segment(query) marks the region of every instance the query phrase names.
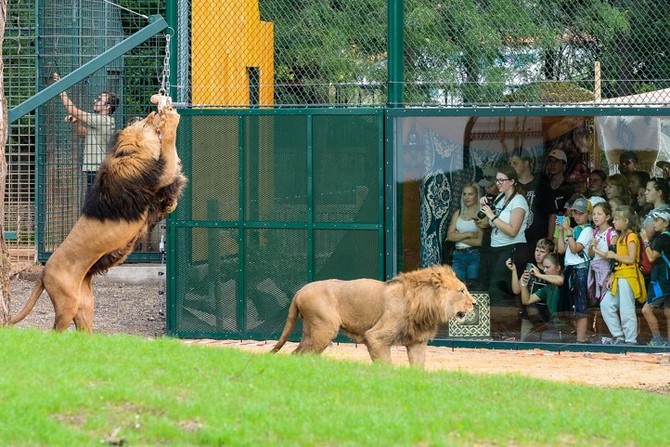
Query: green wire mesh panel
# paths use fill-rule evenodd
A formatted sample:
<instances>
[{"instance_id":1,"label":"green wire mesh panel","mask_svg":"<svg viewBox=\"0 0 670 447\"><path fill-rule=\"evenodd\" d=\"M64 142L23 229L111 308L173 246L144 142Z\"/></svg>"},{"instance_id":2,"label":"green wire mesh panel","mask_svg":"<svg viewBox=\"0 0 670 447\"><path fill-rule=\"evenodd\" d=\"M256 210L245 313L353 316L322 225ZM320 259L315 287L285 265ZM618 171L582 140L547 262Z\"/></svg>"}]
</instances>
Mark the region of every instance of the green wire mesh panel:
<instances>
[{"instance_id":1,"label":"green wire mesh panel","mask_svg":"<svg viewBox=\"0 0 670 447\"><path fill-rule=\"evenodd\" d=\"M245 255L244 270L245 274L244 297L245 324L248 333L265 338L278 338L284 326L290 301L297 290L306 283L309 262L307 236L307 230L293 229L256 229L245 231Z\"/></svg>"},{"instance_id":2,"label":"green wire mesh panel","mask_svg":"<svg viewBox=\"0 0 670 447\"><path fill-rule=\"evenodd\" d=\"M337 278L383 277L383 220L381 206L382 176L380 112L358 112L353 114L301 111L228 111L183 109L177 145L191 146L192 151L180 154L190 182L171 220L176 248L168 253L168 263L175 266L176 278L168 286L171 314L168 320L168 332L179 336L238 337L277 338L281 332L292 296L301 286L314 279Z\"/></svg>"},{"instance_id":3,"label":"green wire mesh panel","mask_svg":"<svg viewBox=\"0 0 670 447\"><path fill-rule=\"evenodd\" d=\"M314 117L314 155L313 159L314 177L314 222L340 222L377 223L379 218L379 198L377 192L380 186L380 144L381 134L376 115L328 115Z\"/></svg>"},{"instance_id":4,"label":"green wire mesh panel","mask_svg":"<svg viewBox=\"0 0 670 447\"><path fill-rule=\"evenodd\" d=\"M275 115L257 116L244 117L245 189L245 219L251 221L271 221L306 222L308 213L307 202L308 171L307 162L307 121L304 115Z\"/></svg>"},{"instance_id":5,"label":"green wire mesh panel","mask_svg":"<svg viewBox=\"0 0 670 447\"><path fill-rule=\"evenodd\" d=\"M314 263L315 279L324 279L337 278L341 279L374 278L379 278L379 272L383 270L383 259L378 255L383 251L380 245L378 231L354 230L329 230L315 230L314 235Z\"/></svg>"},{"instance_id":6,"label":"green wire mesh panel","mask_svg":"<svg viewBox=\"0 0 670 447\"><path fill-rule=\"evenodd\" d=\"M213 336L213 334L238 334L241 330L237 314L238 310L239 265L237 240L239 231L232 229L204 228L176 228L175 233L179 248L175 250L174 265L178 274L174 282L169 284L175 291L169 295L175 297L173 305L168 305L168 331L190 336ZM201 240L208 241L203 244L189 242Z\"/></svg>"},{"instance_id":7,"label":"green wire mesh panel","mask_svg":"<svg viewBox=\"0 0 670 447\"><path fill-rule=\"evenodd\" d=\"M6 180L4 226L6 240L12 260L32 260L34 256L34 194L35 190L34 171L35 137L34 133L35 123L34 116L26 115L17 121L9 128L8 140L5 147L8 168ZM32 2L13 0L8 3L7 18L3 46L4 80L5 98L9 108L15 107L35 93L35 49L34 44L37 32L34 27L35 19L35 9Z\"/></svg>"},{"instance_id":8,"label":"green wire mesh panel","mask_svg":"<svg viewBox=\"0 0 670 447\"><path fill-rule=\"evenodd\" d=\"M159 78L163 68L163 55L165 51L165 38L159 34L105 66L67 90L67 95L75 107L89 114L89 122L102 121L105 114L101 110L109 107L109 114L104 125L84 127L65 107L60 97L56 97L38 109L39 127L36 132L39 187L37 201L39 215L43 216L38 235L38 253L40 260L45 260L67 235L78 217L88 185L105 153L109 136L133 118L145 116L156 107L150 104L150 96L158 91L160 85ZM160 13L163 6L158 1L144 2L134 10L124 9L113 3L100 0L61 1L41 2L37 5L40 34L37 83L39 91L52 83L54 73L65 76L101 54L148 24L148 14ZM154 232L140 241L131 260L158 259L160 224ZM110 94L118 97L118 102L110 98Z\"/></svg>"},{"instance_id":9,"label":"green wire mesh panel","mask_svg":"<svg viewBox=\"0 0 670 447\"><path fill-rule=\"evenodd\" d=\"M183 115L181 119L179 129L180 134L179 147L182 142L192 150L182 155L185 171L190 181L174 217L205 221L239 221L239 181L238 116L197 116Z\"/></svg>"}]
</instances>

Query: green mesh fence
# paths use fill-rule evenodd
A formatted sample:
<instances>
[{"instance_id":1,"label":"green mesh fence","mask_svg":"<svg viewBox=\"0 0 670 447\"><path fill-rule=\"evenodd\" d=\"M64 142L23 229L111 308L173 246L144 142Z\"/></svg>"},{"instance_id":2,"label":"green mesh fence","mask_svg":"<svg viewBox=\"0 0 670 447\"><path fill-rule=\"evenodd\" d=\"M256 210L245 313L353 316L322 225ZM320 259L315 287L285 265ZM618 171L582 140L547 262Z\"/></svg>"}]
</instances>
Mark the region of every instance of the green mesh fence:
<instances>
[{"instance_id":1,"label":"green mesh fence","mask_svg":"<svg viewBox=\"0 0 670 447\"><path fill-rule=\"evenodd\" d=\"M179 336L231 336L278 337L283 327L290 300L301 286L312 280L332 278L384 277L383 235L381 119L378 112L341 113L293 111L278 114L262 111L221 115L220 111L183 110L179 133L180 143L187 142L193 149L191 156L183 157L184 166L191 181L171 220L175 235L169 257L175 264L174 305L168 319L168 331Z\"/></svg>"},{"instance_id":2,"label":"green mesh fence","mask_svg":"<svg viewBox=\"0 0 670 447\"><path fill-rule=\"evenodd\" d=\"M68 90L68 97L77 108L93 117L106 102L97 100L105 90L118 97L118 104L110 101L114 110L104 132L80 126L81 122L73 122L59 96L10 125L10 137L6 149L9 159L5 221L5 234L14 258L34 259L36 246L39 260L44 260L64 238L78 217L87 185L87 172L95 173L100 158L105 154L107 136L134 117L147 114L150 109L149 99L159 88L166 42L164 36L158 35L100 69ZM110 1L88 0L40 2L9 0L4 51L6 97L10 110L52 83L54 73L65 76L147 25L149 15L166 13L164 1L125 2L126 9ZM159 259L158 229L143 241L134 259ZM35 226L35 209L41 221Z\"/></svg>"},{"instance_id":3,"label":"green mesh fence","mask_svg":"<svg viewBox=\"0 0 670 447\"><path fill-rule=\"evenodd\" d=\"M609 1L596 0L574 1L458 0L449 2L410 0L389 2L373 0L333 1L317 0L262 0L247 2L221 1L216 9L207 2L179 3L183 63L177 75L181 98L197 106L363 106L388 104L388 86L404 91L390 102L402 105L439 106L581 104L662 104L666 101L670 67L663 49L668 46L668 5L663 2L629 0Z\"/></svg>"}]
</instances>

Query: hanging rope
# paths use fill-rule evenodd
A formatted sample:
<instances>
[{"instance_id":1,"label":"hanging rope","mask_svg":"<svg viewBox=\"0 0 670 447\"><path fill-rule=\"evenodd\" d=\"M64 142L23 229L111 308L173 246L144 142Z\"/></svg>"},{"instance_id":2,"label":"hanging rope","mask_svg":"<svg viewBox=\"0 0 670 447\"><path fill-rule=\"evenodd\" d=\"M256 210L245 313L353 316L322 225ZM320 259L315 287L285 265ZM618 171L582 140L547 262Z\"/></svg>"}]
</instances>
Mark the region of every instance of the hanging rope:
<instances>
[{"instance_id":1,"label":"hanging rope","mask_svg":"<svg viewBox=\"0 0 670 447\"><path fill-rule=\"evenodd\" d=\"M148 20L150 18L146 15L142 14L120 5L112 2L108 0L103 0L103 2L119 8L131 13L139 16L144 18Z\"/></svg>"}]
</instances>

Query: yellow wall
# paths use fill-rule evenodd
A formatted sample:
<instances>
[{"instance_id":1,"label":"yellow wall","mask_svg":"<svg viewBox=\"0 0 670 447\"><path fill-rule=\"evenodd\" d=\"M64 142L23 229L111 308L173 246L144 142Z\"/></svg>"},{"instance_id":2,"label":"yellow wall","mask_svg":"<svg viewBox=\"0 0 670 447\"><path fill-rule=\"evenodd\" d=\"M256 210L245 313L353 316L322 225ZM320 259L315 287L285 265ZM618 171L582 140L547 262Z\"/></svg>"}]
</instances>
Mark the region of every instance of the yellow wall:
<instances>
[{"instance_id":1,"label":"yellow wall","mask_svg":"<svg viewBox=\"0 0 670 447\"><path fill-rule=\"evenodd\" d=\"M191 50L192 54L192 101L194 105L249 106L249 83L247 67L258 67L260 74L259 102L261 106L273 105L274 92L274 60L273 23L260 21L258 1L250 0L200 0L192 2Z\"/></svg>"}]
</instances>

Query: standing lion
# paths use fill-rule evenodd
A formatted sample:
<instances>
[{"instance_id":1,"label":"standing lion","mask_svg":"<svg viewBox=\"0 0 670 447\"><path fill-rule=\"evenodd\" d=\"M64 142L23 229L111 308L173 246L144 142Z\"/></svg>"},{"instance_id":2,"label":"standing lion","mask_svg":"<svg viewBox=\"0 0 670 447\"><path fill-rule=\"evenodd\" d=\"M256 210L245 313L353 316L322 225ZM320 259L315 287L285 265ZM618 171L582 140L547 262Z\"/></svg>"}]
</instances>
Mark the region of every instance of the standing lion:
<instances>
[{"instance_id":1,"label":"standing lion","mask_svg":"<svg viewBox=\"0 0 670 447\"><path fill-rule=\"evenodd\" d=\"M12 319L11 324L16 324L28 315L45 289L52 301L55 312L54 329L61 331L69 328L73 321L78 330L92 332L94 300L92 288L92 275L106 272L110 268L123 262L133 250L137 241L149 232L158 221L176 208L178 198L187 180L182 174L181 163L176 150L176 132L180 117L167 97L154 95L151 101L158 104L158 111L116 133L110 141L107 156L98 169L95 182L86 196L81 215L64 241L53 253L39 276L31 296L22 310Z\"/></svg>"},{"instance_id":2,"label":"standing lion","mask_svg":"<svg viewBox=\"0 0 670 447\"><path fill-rule=\"evenodd\" d=\"M361 279L346 281L334 279L314 282L306 285L297 292L290 305L286 325L272 352L278 352L288 339L295 326L298 316L303 318L303 329L302 338L294 353L321 353L337 335L339 330L358 343L365 344L373 361L377 360L391 363L390 349L392 345L406 345L409 364L424 367L427 342L435 336L439 325L454 319L463 320L476 303L464 284L455 275L451 268L445 265L434 265L423 269L401 274L385 282L371 279Z\"/></svg>"}]
</instances>

